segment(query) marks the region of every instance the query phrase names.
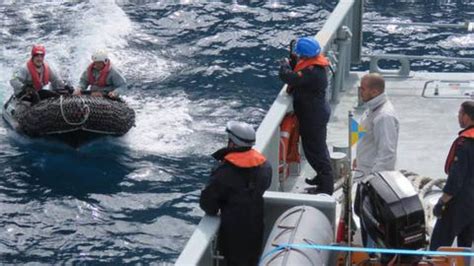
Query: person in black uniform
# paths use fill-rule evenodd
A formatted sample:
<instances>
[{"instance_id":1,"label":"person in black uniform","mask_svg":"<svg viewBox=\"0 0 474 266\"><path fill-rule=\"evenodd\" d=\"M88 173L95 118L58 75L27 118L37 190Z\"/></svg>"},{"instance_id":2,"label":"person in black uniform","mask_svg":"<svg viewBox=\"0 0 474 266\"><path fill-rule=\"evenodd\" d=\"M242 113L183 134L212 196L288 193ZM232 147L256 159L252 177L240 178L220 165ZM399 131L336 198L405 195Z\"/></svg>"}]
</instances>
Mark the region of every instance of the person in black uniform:
<instances>
[{"instance_id":1,"label":"person in black uniform","mask_svg":"<svg viewBox=\"0 0 474 266\"><path fill-rule=\"evenodd\" d=\"M291 61L287 59L282 60L279 72L279 76L282 81L288 84L287 92L293 95L293 105L295 113L299 121L299 129L302 141L302 145L305 156L312 168L316 171L317 175L311 179L306 179L306 182L311 185L317 185L317 187L309 189L309 193L324 193L332 195L334 189L332 168L331 167L329 154L326 142L327 132L327 124L329 120L331 110L329 104L326 99L326 90L328 83L326 69L330 62L321 54L321 48L318 42L312 37L302 37L297 40L295 50L291 57Z\"/></svg>"},{"instance_id":2,"label":"person in black uniform","mask_svg":"<svg viewBox=\"0 0 474 266\"><path fill-rule=\"evenodd\" d=\"M437 204L433 207L433 214L438 217L431 237L430 250L436 250L442 246L451 246L456 236L457 238L457 246L462 247L471 247L474 236L474 214L472 211L474 208L474 101L467 101L461 104L458 116L460 127L464 129L459 132L458 138L453 142L446 161L445 167L445 171L448 175L446 183L443 189L443 193Z\"/></svg>"},{"instance_id":3,"label":"person in black uniform","mask_svg":"<svg viewBox=\"0 0 474 266\"><path fill-rule=\"evenodd\" d=\"M255 131L251 126L245 123L232 121L227 124L228 146L219 150L212 155L220 163L212 172L209 183L201 193L200 206L208 215L217 215L220 209L221 219L221 226L219 232L219 246L225 258L227 265L257 265L262 248L264 224L263 219L263 193L271 186L272 168L263 155L252 147L255 143L256 136Z\"/></svg>"}]
</instances>

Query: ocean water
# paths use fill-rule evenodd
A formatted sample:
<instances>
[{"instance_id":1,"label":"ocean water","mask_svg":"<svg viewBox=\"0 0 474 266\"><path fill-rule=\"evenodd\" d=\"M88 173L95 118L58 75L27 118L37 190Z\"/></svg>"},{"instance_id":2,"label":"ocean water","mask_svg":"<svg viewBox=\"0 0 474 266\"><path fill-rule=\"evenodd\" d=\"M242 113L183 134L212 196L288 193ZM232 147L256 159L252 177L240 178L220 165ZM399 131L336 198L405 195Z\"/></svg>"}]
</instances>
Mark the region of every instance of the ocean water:
<instances>
[{"instance_id":1,"label":"ocean water","mask_svg":"<svg viewBox=\"0 0 474 266\"><path fill-rule=\"evenodd\" d=\"M315 35L335 5L334 1L166 1L56 1L1 1L0 6L0 99L2 103L11 93L9 80L14 70L28 59L32 43L43 43L47 49L46 60L72 84L77 84L80 74L89 63L90 54L100 47L110 51L112 61L128 79L129 89L123 96L137 112L136 126L124 137L97 140L76 150L57 142L29 139L15 133L1 120L0 129L0 264L45 263L173 263L203 215L198 206L199 190L204 186L213 162L209 154L225 144L224 124L230 119L246 121L257 127L282 86L277 77L277 60L287 55L287 46L290 40L302 35ZM458 29L431 29L423 27L371 26L365 25L363 53L379 52L469 57L474 57L474 33ZM462 23L474 17L474 1L375 1L367 1L364 19L368 21ZM457 62L446 63L419 61L414 64L414 69L425 71L474 72L474 66ZM360 70L368 69L368 61L354 68Z\"/></svg>"}]
</instances>

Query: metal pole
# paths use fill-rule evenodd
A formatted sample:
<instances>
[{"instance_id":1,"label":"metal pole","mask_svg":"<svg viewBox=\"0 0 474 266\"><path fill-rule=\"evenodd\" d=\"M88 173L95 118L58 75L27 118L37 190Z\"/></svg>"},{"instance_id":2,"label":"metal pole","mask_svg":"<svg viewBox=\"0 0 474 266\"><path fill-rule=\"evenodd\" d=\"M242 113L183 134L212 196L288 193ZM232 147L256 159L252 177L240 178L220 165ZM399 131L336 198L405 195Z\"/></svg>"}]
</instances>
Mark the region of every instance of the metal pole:
<instances>
[{"instance_id":1,"label":"metal pole","mask_svg":"<svg viewBox=\"0 0 474 266\"><path fill-rule=\"evenodd\" d=\"M346 184L346 203L347 231L348 247L351 247L352 243L352 231L351 227L352 219L352 171L347 171ZM353 115L352 111L348 111L348 147L349 147L348 151L349 169L351 169L352 159L352 126L351 122L352 122ZM345 263L348 266L352 265L352 255L349 250Z\"/></svg>"},{"instance_id":2,"label":"metal pole","mask_svg":"<svg viewBox=\"0 0 474 266\"><path fill-rule=\"evenodd\" d=\"M470 31L471 31L470 26L471 24L472 26L472 22L469 22L457 24L444 24L424 23L412 23L392 22L376 22L364 21L363 23L367 25L393 25L406 27L415 26L427 27L442 28L457 28L466 29Z\"/></svg>"},{"instance_id":3,"label":"metal pole","mask_svg":"<svg viewBox=\"0 0 474 266\"><path fill-rule=\"evenodd\" d=\"M390 54L364 54L361 56L366 57L373 58L373 57L381 59L404 59L423 60L444 61L454 61L465 62L474 63L474 59L472 58L453 57L435 56L412 55Z\"/></svg>"},{"instance_id":4,"label":"metal pole","mask_svg":"<svg viewBox=\"0 0 474 266\"><path fill-rule=\"evenodd\" d=\"M361 59L362 48L363 38L363 25L364 1L362 0L356 0L352 8L352 18L351 29L353 36L351 44L351 62L355 64L360 63Z\"/></svg>"},{"instance_id":5,"label":"metal pole","mask_svg":"<svg viewBox=\"0 0 474 266\"><path fill-rule=\"evenodd\" d=\"M336 71L334 79L334 85L332 89L332 93L331 98L332 103L339 103L339 92L343 90L343 81L345 76L346 76L344 72L348 72L350 68L345 68L350 64L347 55L347 53L352 35L350 29L346 26L342 26L338 31L336 40L338 48L337 47L338 52L337 53L338 62Z\"/></svg>"},{"instance_id":6,"label":"metal pole","mask_svg":"<svg viewBox=\"0 0 474 266\"><path fill-rule=\"evenodd\" d=\"M474 259L470 258L470 264L468 265L473 266L474 266ZM474 252L474 240L471 245L471 252Z\"/></svg>"}]
</instances>

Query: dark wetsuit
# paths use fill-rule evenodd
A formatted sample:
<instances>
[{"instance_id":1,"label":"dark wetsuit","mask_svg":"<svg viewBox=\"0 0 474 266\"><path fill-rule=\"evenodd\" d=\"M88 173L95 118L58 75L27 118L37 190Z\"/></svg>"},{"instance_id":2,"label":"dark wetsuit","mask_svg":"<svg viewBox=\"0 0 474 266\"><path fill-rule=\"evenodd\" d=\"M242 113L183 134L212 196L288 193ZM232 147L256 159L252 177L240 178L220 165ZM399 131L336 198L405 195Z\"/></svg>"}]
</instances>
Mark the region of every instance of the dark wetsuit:
<instances>
[{"instance_id":1,"label":"dark wetsuit","mask_svg":"<svg viewBox=\"0 0 474 266\"><path fill-rule=\"evenodd\" d=\"M271 183L272 171L271 166L261 154L249 148L230 149L226 148L216 152L213 156L222 163L211 173L210 182L201 193L200 206L208 215L215 215L221 210L221 225L219 233L219 245L224 255L227 265L257 265L259 260L262 246L264 225L263 220L263 194L269 187Z\"/></svg>"},{"instance_id":2,"label":"dark wetsuit","mask_svg":"<svg viewBox=\"0 0 474 266\"><path fill-rule=\"evenodd\" d=\"M453 157L448 159L447 167L448 177L445 187L443 188L443 192L453 196L447 203L441 217L437 219L431 238L430 250L436 250L441 246L451 246L456 236L457 238L457 246L462 247L470 247L474 238L474 143L474 127L470 127L460 132L460 137L454 142L452 150Z\"/></svg>"},{"instance_id":3,"label":"dark wetsuit","mask_svg":"<svg viewBox=\"0 0 474 266\"><path fill-rule=\"evenodd\" d=\"M280 68L279 75L280 79L290 87L293 95L293 107L296 115L299 121L300 132L305 156L312 168L316 171L317 175L318 191L332 195L334 189L333 176L328 149L326 142L327 132L327 124L329 121L331 109L326 99L326 89L328 84L326 68L318 65L311 65L299 71L293 71L293 68L288 64L283 64Z\"/></svg>"}]
</instances>

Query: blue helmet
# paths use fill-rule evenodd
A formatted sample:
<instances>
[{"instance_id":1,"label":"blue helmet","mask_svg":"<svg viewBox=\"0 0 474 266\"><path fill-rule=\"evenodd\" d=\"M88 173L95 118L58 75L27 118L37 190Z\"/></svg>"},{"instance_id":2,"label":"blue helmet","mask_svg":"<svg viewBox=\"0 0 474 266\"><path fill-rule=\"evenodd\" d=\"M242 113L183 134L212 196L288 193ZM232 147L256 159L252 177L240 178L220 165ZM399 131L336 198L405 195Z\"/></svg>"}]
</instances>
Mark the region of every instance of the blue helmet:
<instances>
[{"instance_id":1,"label":"blue helmet","mask_svg":"<svg viewBox=\"0 0 474 266\"><path fill-rule=\"evenodd\" d=\"M314 57L320 54L321 50L321 48L319 42L312 37L302 37L297 40L295 51L294 51L298 56L303 57Z\"/></svg>"}]
</instances>

